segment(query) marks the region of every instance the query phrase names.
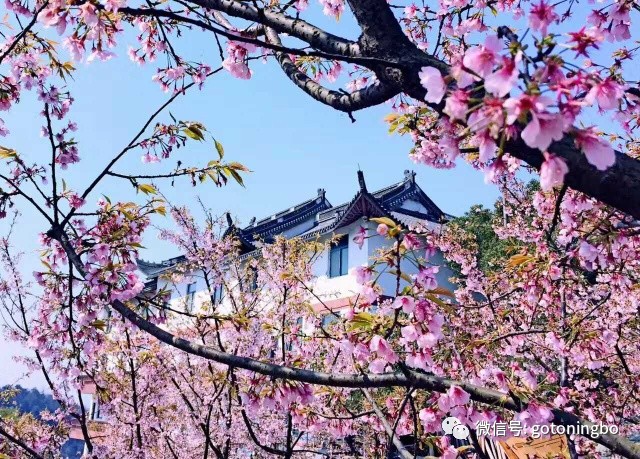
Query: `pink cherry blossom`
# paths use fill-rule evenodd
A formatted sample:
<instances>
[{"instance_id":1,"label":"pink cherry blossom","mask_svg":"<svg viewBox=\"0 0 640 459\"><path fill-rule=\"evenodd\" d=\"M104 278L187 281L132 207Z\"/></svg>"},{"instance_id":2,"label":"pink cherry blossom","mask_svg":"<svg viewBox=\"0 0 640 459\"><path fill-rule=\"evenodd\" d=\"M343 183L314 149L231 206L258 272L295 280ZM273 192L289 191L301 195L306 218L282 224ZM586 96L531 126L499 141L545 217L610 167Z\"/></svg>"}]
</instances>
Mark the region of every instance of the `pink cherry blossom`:
<instances>
[{"instance_id":1,"label":"pink cherry blossom","mask_svg":"<svg viewBox=\"0 0 640 459\"><path fill-rule=\"evenodd\" d=\"M446 85L439 70L433 67L423 67L419 75L421 84L427 91L424 99L428 102L436 104L440 103L446 92Z\"/></svg>"},{"instance_id":2,"label":"pink cherry blossom","mask_svg":"<svg viewBox=\"0 0 640 459\"><path fill-rule=\"evenodd\" d=\"M564 183L564 177L569 170L567 164L562 158L545 151L544 155L545 159L540 168L540 182L541 188L545 191L550 191L551 189Z\"/></svg>"},{"instance_id":3,"label":"pink cherry blossom","mask_svg":"<svg viewBox=\"0 0 640 459\"><path fill-rule=\"evenodd\" d=\"M440 395L438 401L438 405L443 412L448 412L453 408L458 406L467 404L470 399L470 394L468 393L460 387L455 385L452 385L445 394Z\"/></svg>"},{"instance_id":4,"label":"pink cherry blossom","mask_svg":"<svg viewBox=\"0 0 640 459\"><path fill-rule=\"evenodd\" d=\"M548 27L552 22L557 21L559 17L554 10L554 6L547 3L543 0L542 0L537 4L533 4L529 16L529 25L533 30L540 31L543 36L546 36Z\"/></svg>"},{"instance_id":5,"label":"pink cherry blossom","mask_svg":"<svg viewBox=\"0 0 640 459\"><path fill-rule=\"evenodd\" d=\"M594 165L598 170L606 170L614 164L616 159L614 150L608 142L598 135L598 134L593 127L590 128L575 131L575 140L576 146L582 150L590 164Z\"/></svg>"},{"instance_id":6,"label":"pink cherry blossom","mask_svg":"<svg viewBox=\"0 0 640 459\"><path fill-rule=\"evenodd\" d=\"M369 347L371 351L376 353L379 357L383 359L388 363L395 363L398 361L398 357L389 344L385 339L378 335L375 335L371 340Z\"/></svg>"},{"instance_id":7,"label":"pink cherry blossom","mask_svg":"<svg viewBox=\"0 0 640 459\"><path fill-rule=\"evenodd\" d=\"M222 62L222 66L235 77L241 79L250 79L252 74L252 73L247 64L246 59L252 47L243 43L232 41L228 41L227 48L228 57Z\"/></svg>"},{"instance_id":8,"label":"pink cherry blossom","mask_svg":"<svg viewBox=\"0 0 640 459\"><path fill-rule=\"evenodd\" d=\"M375 374L379 374L384 373L385 369L388 365L388 361L382 358L377 358L370 362L369 366L368 367L369 371L370 371Z\"/></svg>"},{"instance_id":9,"label":"pink cherry blossom","mask_svg":"<svg viewBox=\"0 0 640 459\"><path fill-rule=\"evenodd\" d=\"M427 267L422 267L416 277L416 282L420 285L427 290L432 290L436 288L438 284L435 275L439 270L439 266L431 266Z\"/></svg>"},{"instance_id":10,"label":"pink cherry blossom","mask_svg":"<svg viewBox=\"0 0 640 459\"><path fill-rule=\"evenodd\" d=\"M610 78L606 78L601 82L594 84L586 96L585 101L590 104L593 104L596 100L601 110L610 110L618 107L620 100L624 94L624 86Z\"/></svg>"},{"instance_id":11,"label":"pink cherry blossom","mask_svg":"<svg viewBox=\"0 0 640 459\"><path fill-rule=\"evenodd\" d=\"M518 51L515 58L503 58L503 64L501 68L490 74L485 77L484 85L487 91L497 97L503 97L508 94L517 82L519 74L519 65L522 59L522 52Z\"/></svg>"},{"instance_id":12,"label":"pink cherry blossom","mask_svg":"<svg viewBox=\"0 0 640 459\"><path fill-rule=\"evenodd\" d=\"M358 284L364 284L370 281L372 276L372 270L367 266L357 266L354 270L355 277Z\"/></svg>"},{"instance_id":13,"label":"pink cherry blossom","mask_svg":"<svg viewBox=\"0 0 640 459\"><path fill-rule=\"evenodd\" d=\"M44 8L39 14L38 17L38 21L42 23L48 27L56 27L61 19L61 15L58 9L54 7Z\"/></svg>"},{"instance_id":14,"label":"pink cherry blossom","mask_svg":"<svg viewBox=\"0 0 640 459\"><path fill-rule=\"evenodd\" d=\"M404 327L401 329L401 334L404 339L408 341L412 342L417 340L419 336L416 327L413 325L409 325Z\"/></svg>"},{"instance_id":15,"label":"pink cherry blossom","mask_svg":"<svg viewBox=\"0 0 640 459\"><path fill-rule=\"evenodd\" d=\"M354 236L353 240L359 248L362 248L364 244L365 240L367 236L367 231L365 227L361 226L360 226L357 231L355 236Z\"/></svg>"},{"instance_id":16,"label":"pink cherry blossom","mask_svg":"<svg viewBox=\"0 0 640 459\"><path fill-rule=\"evenodd\" d=\"M482 78L487 77L492 71L498 60L498 52L502 49L502 45L499 39L494 35L489 35L486 39L484 45L475 46L471 48L465 53L463 61L464 66L471 70L477 75ZM474 78L478 78L475 74Z\"/></svg>"},{"instance_id":17,"label":"pink cherry blossom","mask_svg":"<svg viewBox=\"0 0 640 459\"><path fill-rule=\"evenodd\" d=\"M446 100L445 107L443 111L452 119L465 120L467 115L468 103L468 95L466 91L460 89L456 89L450 93Z\"/></svg>"},{"instance_id":18,"label":"pink cherry blossom","mask_svg":"<svg viewBox=\"0 0 640 459\"><path fill-rule=\"evenodd\" d=\"M432 432L436 431L440 429L442 420L440 418L433 410L426 408L422 408L419 412L418 416L423 425L426 432Z\"/></svg>"},{"instance_id":19,"label":"pink cherry blossom","mask_svg":"<svg viewBox=\"0 0 640 459\"><path fill-rule=\"evenodd\" d=\"M408 314L413 312L415 308L415 301L412 297L404 296L398 296L394 301L393 306L396 310L401 308L404 312Z\"/></svg>"},{"instance_id":20,"label":"pink cherry blossom","mask_svg":"<svg viewBox=\"0 0 640 459\"><path fill-rule=\"evenodd\" d=\"M507 112L507 123L512 124L523 115L528 113L531 117L531 119L520 135L528 146L542 150L548 149L552 142L562 139L565 127L564 121L561 115L548 112L547 109L551 102L548 98L541 96L533 96L523 95L517 98L509 98L504 102L504 106Z\"/></svg>"},{"instance_id":21,"label":"pink cherry blossom","mask_svg":"<svg viewBox=\"0 0 640 459\"><path fill-rule=\"evenodd\" d=\"M344 9L344 4L343 0L321 0L320 2L323 6L323 12L325 15L334 17L337 20L339 20L341 16Z\"/></svg>"},{"instance_id":22,"label":"pink cherry blossom","mask_svg":"<svg viewBox=\"0 0 640 459\"><path fill-rule=\"evenodd\" d=\"M422 245L422 244L419 238L414 235L415 234L408 233L403 237L402 244L403 247L410 251L419 249Z\"/></svg>"},{"instance_id":23,"label":"pink cherry blossom","mask_svg":"<svg viewBox=\"0 0 640 459\"><path fill-rule=\"evenodd\" d=\"M90 2L84 2L80 7L80 12L81 12L80 16L84 22L88 27L92 27L98 25L98 20L97 11L94 5Z\"/></svg>"},{"instance_id":24,"label":"pink cherry blossom","mask_svg":"<svg viewBox=\"0 0 640 459\"><path fill-rule=\"evenodd\" d=\"M479 160L482 162L487 162L495 158L497 146L493 138L489 136L488 132L485 132L476 136L477 141L479 150Z\"/></svg>"}]
</instances>

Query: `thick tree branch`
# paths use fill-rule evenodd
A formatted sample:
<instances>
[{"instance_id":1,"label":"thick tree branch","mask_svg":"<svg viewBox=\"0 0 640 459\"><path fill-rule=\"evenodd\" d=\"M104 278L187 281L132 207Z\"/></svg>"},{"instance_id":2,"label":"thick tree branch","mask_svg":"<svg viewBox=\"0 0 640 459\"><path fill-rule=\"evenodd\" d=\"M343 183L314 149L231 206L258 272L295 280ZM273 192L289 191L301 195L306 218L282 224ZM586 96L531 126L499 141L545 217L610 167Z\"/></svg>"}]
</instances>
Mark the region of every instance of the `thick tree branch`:
<instances>
[{"instance_id":1,"label":"thick tree branch","mask_svg":"<svg viewBox=\"0 0 640 459\"><path fill-rule=\"evenodd\" d=\"M389 423L384 414L378 406L375 400L368 389L363 389L362 391L365 397L369 402L388 436L391 442L396 449L399 455L404 459L411 459L412 456L406 449L395 432L395 427L392 428ZM391 452L391 448L388 448L388 456ZM400 418L402 413L398 414Z\"/></svg>"},{"instance_id":2,"label":"thick tree branch","mask_svg":"<svg viewBox=\"0 0 640 459\"><path fill-rule=\"evenodd\" d=\"M634 217L640 220L640 161L616 150L616 160L613 166L604 171L600 171L588 162L585 155L575 145L571 137L566 134L563 139L552 144L549 150L564 159L569 167L569 171L565 177L565 183L568 187L581 192ZM514 139L506 142L505 149L512 155L538 170L543 162L543 156L539 150L530 148L520 139Z\"/></svg>"},{"instance_id":3,"label":"thick tree branch","mask_svg":"<svg viewBox=\"0 0 640 459\"><path fill-rule=\"evenodd\" d=\"M397 82L404 92L417 100L424 100L425 91L420 83L418 74L423 66L432 66L438 69L444 74L448 74L449 68L446 63L421 51L404 36L392 11L385 0L349 0L349 4L363 32L360 42L363 56L372 55L389 61L389 67L373 69L382 83ZM563 139L552 144L550 151L563 158L569 167L569 171L565 178L565 183L571 188L584 193L636 218L640 218L640 161L620 152L616 152L616 163L605 171L598 170L586 160L585 156L575 145L572 138L566 135ZM519 138L505 142L505 150L518 159L539 170L543 161L542 153L538 150L529 147ZM442 116L444 104L430 106Z\"/></svg>"},{"instance_id":4,"label":"thick tree branch","mask_svg":"<svg viewBox=\"0 0 640 459\"><path fill-rule=\"evenodd\" d=\"M312 79L303 72L299 70L290 57L286 54L282 52L276 52L276 58L287 77L297 86L314 99L340 111L348 113L373 106L384 102L399 93L400 89L377 81L373 84L367 87L349 94L329 89L318 83ZM281 47L281 41L276 31L268 27L267 32L267 37L270 42Z\"/></svg>"},{"instance_id":5,"label":"thick tree branch","mask_svg":"<svg viewBox=\"0 0 640 459\"><path fill-rule=\"evenodd\" d=\"M358 44L346 39L327 32L303 20L273 11L260 9L247 2L240 2L232 0L189 0L193 3L208 9L216 10L227 13L231 16L255 22L272 28L281 33L286 33L297 38L322 51L347 57L358 57L360 53Z\"/></svg>"},{"instance_id":6,"label":"thick tree branch","mask_svg":"<svg viewBox=\"0 0 640 459\"><path fill-rule=\"evenodd\" d=\"M356 43L326 32L309 23L282 13L258 8L248 3L229 0L190 0L193 4L257 23L302 40L319 51L306 53L329 56L347 62L358 63L376 73L379 83L350 95L344 95L325 88L312 81L286 60L286 56L276 55L287 76L299 87L317 100L338 110L348 112L368 107L383 102L397 93L402 92L418 100L424 100L425 92L418 75L422 67L429 66L437 68L444 74L448 74L450 68L444 61L422 51L406 37L386 0L349 0L349 4L363 33ZM575 146L572 138L567 135L560 141L553 144L549 150L564 159L570 168L564 182L570 187L634 217L640 219L640 161L618 151L615 164L605 171L598 170L587 161L585 155ZM504 146L506 151L538 171L544 161L541 151L529 147L519 138L507 141ZM168 16L170 12L135 10L136 14L164 15ZM442 116L444 104L429 105ZM180 18L186 22L193 23L192 19ZM133 9L125 9L121 11L134 13ZM285 51L283 47L275 51Z\"/></svg>"},{"instance_id":7,"label":"thick tree branch","mask_svg":"<svg viewBox=\"0 0 640 459\"><path fill-rule=\"evenodd\" d=\"M409 371L405 374L400 372L380 374L335 374L277 365L219 351L211 347L187 341L172 334L145 320L119 301L114 301L111 306L126 319L166 344L170 345L189 353L233 367L247 370L277 378L333 387L352 388L397 387L415 388L444 393L452 386L458 386L468 392L472 400L492 406L504 408L516 412L520 411L521 404L510 396L498 391L473 385L466 382L456 381L432 375ZM619 454L629 459L640 459L640 447L622 436L605 434L591 440L608 448L614 453ZM590 422L581 419L574 414L554 409L554 424L568 426L593 426Z\"/></svg>"},{"instance_id":8,"label":"thick tree branch","mask_svg":"<svg viewBox=\"0 0 640 459\"><path fill-rule=\"evenodd\" d=\"M319 49L353 55L356 49L362 58L376 58L379 63L365 65L374 72L382 85L395 88L418 100L424 100L425 91L420 82L418 74L423 66L433 66L446 75L450 69L446 63L418 49L404 34L386 0L350 0L349 4L363 33L357 46L347 44L341 39L326 34L313 26L278 13L264 12L263 16L253 7L229 0L195 0L197 4L224 11L231 15L257 21L272 27L278 32L290 33ZM570 167L564 182L571 188L584 193L636 218L640 218L640 161L618 151L615 164L605 171L598 170L587 161L585 155L575 146L572 138L568 135L551 145L550 151L563 158ZM539 171L543 160L542 154L539 150L528 147L520 138L506 141L505 150ZM440 104L430 107L441 114L445 104ZM324 94L317 92L316 99L321 100ZM370 94L363 98L371 101L375 98ZM305 81L295 82L300 87L306 85Z\"/></svg>"},{"instance_id":9,"label":"thick tree branch","mask_svg":"<svg viewBox=\"0 0 640 459\"><path fill-rule=\"evenodd\" d=\"M202 20L180 15L175 12L163 9L147 8L138 8L124 7L118 11L134 17L150 17L170 19L179 23L192 25L225 37L234 41L251 44L263 48L301 56L308 56L319 57L328 59L343 60L353 63L363 65L372 65L378 63L385 63L382 61L378 62L375 58L370 58L362 57L357 55L349 56L322 51L316 51L286 47L281 44L277 45L257 39L248 35L242 35L238 32L230 31L216 26L211 23Z\"/></svg>"}]
</instances>

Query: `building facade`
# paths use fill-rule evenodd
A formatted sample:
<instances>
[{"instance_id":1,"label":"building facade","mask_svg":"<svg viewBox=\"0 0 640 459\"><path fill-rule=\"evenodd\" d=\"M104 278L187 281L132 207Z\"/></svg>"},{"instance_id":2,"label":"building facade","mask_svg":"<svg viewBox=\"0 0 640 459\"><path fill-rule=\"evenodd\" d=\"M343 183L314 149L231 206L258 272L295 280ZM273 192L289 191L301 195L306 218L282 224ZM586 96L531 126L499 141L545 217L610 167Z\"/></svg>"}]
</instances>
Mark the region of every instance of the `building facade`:
<instances>
[{"instance_id":1,"label":"building facade","mask_svg":"<svg viewBox=\"0 0 640 459\"><path fill-rule=\"evenodd\" d=\"M350 202L335 206L330 203L324 189L319 189L317 195L307 200L260 220L253 219L246 227L238 227L228 218L228 233L232 233L240 242L241 257L248 258L258 255L261 245L271 243L277 235L289 238L317 239L322 242L339 235L340 239L316 259L313 265L314 291L331 309L340 309L358 294L359 288L352 270L359 266L366 266L379 250L390 245L392 241L375 233L377 224L367 220L373 217L387 217L406 227L420 225L437 230L450 218L424 192L415 181L415 172L405 171L403 180L373 192L368 191L363 173L358 171L358 191ZM151 293L163 289L171 292L170 304L172 309L187 307L197 312L200 305L210 301L211 297L202 278L194 275L181 283L167 280L165 275L186 259L182 256L159 262L138 261L138 267L147 279L147 290ZM383 296L394 296L396 287L394 276L382 276L379 281ZM361 227L367 228L369 236L360 247L353 240ZM215 300L220 302L219 312L224 313L225 300L223 289L219 289L212 293ZM439 275L439 285L447 285L449 275L443 270ZM416 268L408 262L401 269L408 274L413 274ZM434 261L437 265L439 261L437 253Z\"/></svg>"}]
</instances>

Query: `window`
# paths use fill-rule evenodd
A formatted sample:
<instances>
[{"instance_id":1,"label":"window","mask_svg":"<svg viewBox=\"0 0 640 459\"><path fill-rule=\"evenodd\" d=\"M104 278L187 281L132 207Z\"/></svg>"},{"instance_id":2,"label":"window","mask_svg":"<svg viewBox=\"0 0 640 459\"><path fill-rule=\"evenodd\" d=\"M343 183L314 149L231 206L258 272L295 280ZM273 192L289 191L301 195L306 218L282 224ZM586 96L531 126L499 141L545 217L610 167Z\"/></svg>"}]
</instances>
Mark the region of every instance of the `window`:
<instances>
[{"instance_id":1,"label":"window","mask_svg":"<svg viewBox=\"0 0 640 459\"><path fill-rule=\"evenodd\" d=\"M347 274L348 266L348 237L343 237L336 245L331 247L329 259L329 277L333 278L334 277L342 276Z\"/></svg>"},{"instance_id":2,"label":"window","mask_svg":"<svg viewBox=\"0 0 640 459\"><path fill-rule=\"evenodd\" d=\"M90 419L93 420L101 420L101 406L100 401L96 400L94 401L93 401L91 410L90 415Z\"/></svg>"},{"instance_id":3,"label":"window","mask_svg":"<svg viewBox=\"0 0 640 459\"><path fill-rule=\"evenodd\" d=\"M110 334L112 330L112 314L111 309L107 309L106 312L104 320L106 324L106 326L105 330L106 334Z\"/></svg>"},{"instance_id":4,"label":"window","mask_svg":"<svg viewBox=\"0 0 640 459\"><path fill-rule=\"evenodd\" d=\"M222 301L224 292L224 288L223 284L218 286L214 287L213 295L213 303L216 304L220 304Z\"/></svg>"},{"instance_id":5,"label":"window","mask_svg":"<svg viewBox=\"0 0 640 459\"><path fill-rule=\"evenodd\" d=\"M196 283L194 282L187 285L187 308L189 311L193 309L194 305L196 289Z\"/></svg>"},{"instance_id":6,"label":"window","mask_svg":"<svg viewBox=\"0 0 640 459\"><path fill-rule=\"evenodd\" d=\"M337 313L332 312L322 316L322 328L326 329L326 327L327 327L334 323L338 321L339 317L338 317Z\"/></svg>"},{"instance_id":7,"label":"window","mask_svg":"<svg viewBox=\"0 0 640 459\"><path fill-rule=\"evenodd\" d=\"M249 287L249 291L252 292L256 291L258 287L258 272L257 268L251 266L250 271L250 277L249 281L250 283Z\"/></svg>"}]
</instances>

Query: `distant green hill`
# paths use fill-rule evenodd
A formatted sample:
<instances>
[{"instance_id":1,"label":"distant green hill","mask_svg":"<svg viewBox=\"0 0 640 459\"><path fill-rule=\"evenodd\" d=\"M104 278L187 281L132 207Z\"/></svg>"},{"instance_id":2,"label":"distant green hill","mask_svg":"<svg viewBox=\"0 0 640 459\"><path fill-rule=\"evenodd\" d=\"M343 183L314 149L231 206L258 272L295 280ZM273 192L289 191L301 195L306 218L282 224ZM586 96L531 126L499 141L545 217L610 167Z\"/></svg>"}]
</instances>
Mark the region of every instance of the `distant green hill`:
<instances>
[{"instance_id":1,"label":"distant green hill","mask_svg":"<svg viewBox=\"0 0 640 459\"><path fill-rule=\"evenodd\" d=\"M0 409L15 409L21 413L30 413L34 416L39 419L41 412L47 410L52 412L56 410L59 405L50 395L43 393L36 389L28 389L18 386L5 386L0 388L0 392L11 390L15 390L16 394L10 401L0 400Z\"/></svg>"},{"instance_id":2,"label":"distant green hill","mask_svg":"<svg viewBox=\"0 0 640 459\"><path fill-rule=\"evenodd\" d=\"M0 417L10 416L14 413L25 414L30 413L39 420L41 417L41 413L46 410L52 412L56 410L59 406L52 396L35 389L28 389L18 385L0 387L0 393L7 391L14 391L15 395L11 398L6 400L0 398ZM82 456L83 442L75 440L69 440L63 447L61 452L63 457L69 459L76 459Z\"/></svg>"}]
</instances>

